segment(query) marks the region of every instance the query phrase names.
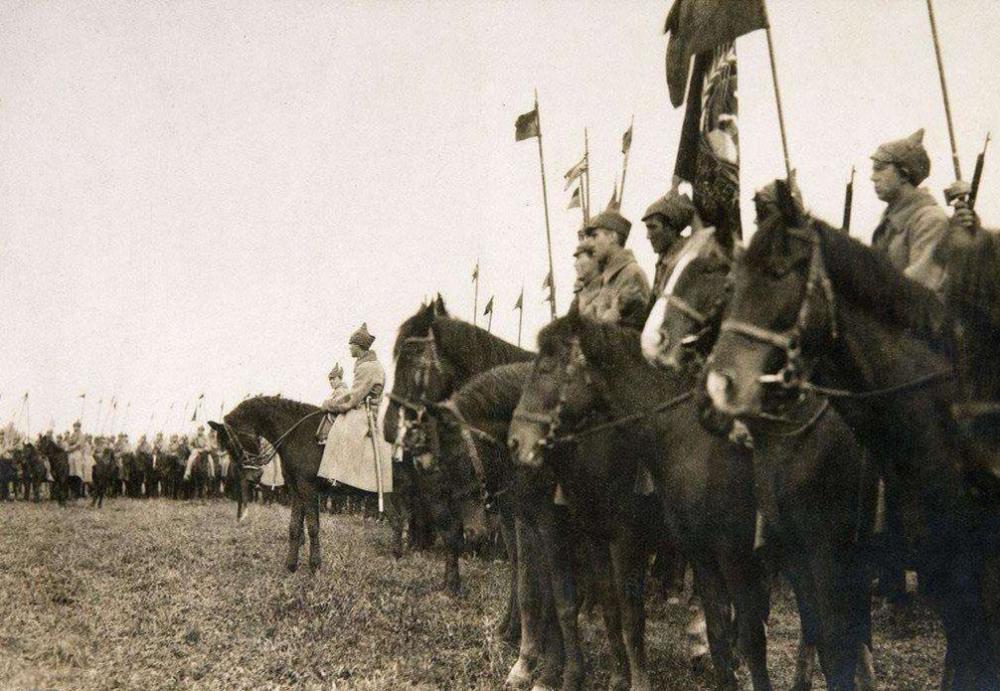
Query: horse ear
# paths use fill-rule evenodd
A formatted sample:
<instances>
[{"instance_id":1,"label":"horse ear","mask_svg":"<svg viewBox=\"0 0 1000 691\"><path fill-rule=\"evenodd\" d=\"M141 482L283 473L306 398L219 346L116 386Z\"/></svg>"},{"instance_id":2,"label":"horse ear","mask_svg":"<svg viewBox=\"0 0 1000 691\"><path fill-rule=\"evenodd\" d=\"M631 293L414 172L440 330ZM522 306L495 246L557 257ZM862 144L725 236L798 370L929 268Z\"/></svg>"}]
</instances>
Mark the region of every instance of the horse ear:
<instances>
[{"instance_id":1,"label":"horse ear","mask_svg":"<svg viewBox=\"0 0 1000 691\"><path fill-rule=\"evenodd\" d=\"M433 303L435 316L448 316L448 312L443 299L440 293L438 293Z\"/></svg>"},{"instance_id":2,"label":"horse ear","mask_svg":"<svg viewBox=\"0 0 1000 691\"><path fill-rule=\"evenodd\" d=\"M224 432L224 425L214 421L210 420L208 422L209 427L218 433Z\"/></svg>"},{"instance_id":3,"label":"horse ear","mask_svg":"<svg viewBox=\"0 0 1000 691\"><path fill-rule=\"evenodd\" d=\"M788 180L776 179L776 186L777 204L782 216L788 223L794 227L800 226L802 221L803 208L800 195L795 179L795 170Z\"/></svg>"}]
</instances>

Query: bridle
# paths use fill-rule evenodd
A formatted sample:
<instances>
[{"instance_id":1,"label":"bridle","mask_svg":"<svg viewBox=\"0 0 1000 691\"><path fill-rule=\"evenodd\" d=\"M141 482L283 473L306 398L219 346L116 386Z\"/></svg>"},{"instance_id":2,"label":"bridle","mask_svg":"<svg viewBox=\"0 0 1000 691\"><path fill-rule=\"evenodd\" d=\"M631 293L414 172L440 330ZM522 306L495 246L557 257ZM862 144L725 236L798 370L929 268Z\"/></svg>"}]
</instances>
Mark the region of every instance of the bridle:
<instances>
[{"instance_id":1,"label":"bridle","mask_svg":"<svg viewBox=\"0 0 1000 691\"><path fill-rule=\"evenodd\" d=\"M566 444L577 444L581 440L593 435L631 423L636 422L671 409L692 398L695 392L693 388L645 410L589 425L583 424L595 417L593 410L579 422L582 429L564 433L559 431L564 425L562 414L568 402L568 387L577 371L584 366L585 385L589 387L594 385L589 368L585 368L586 359L577 337L573 337L568 362L561 372L557 402L553 409L547 413L540 413L524 410L518 405L513 414L513 419L541 425L546 428L546 434L538 443L541 447L549 449Z\"/></svg>"},{"instance_id":2,"label":"bridle","mask_svg":"<svg viewBox=\"0 0 1000 691\"><path fill-rule=\"evenodd\" d=\"M822 292L826 308L827 328L831 343L838 339L837 314L835 295L823 256L820 236L815 228L788 228L784 231L791 237L810 244L811 248L810 264L803 298L796 321L790 329L779 332L736 319L725 319L720 328L720 333L730 332L759 343L774 346L785 353L785 364L776 374L762 374L757 380L763 385L777 385L788 390L809 391L831 398L869 399L901 393L954 377L956 373L951 369L931 372L902 383L887 387L858 392L821 386L809 381L810 373L802 358L801 341L811 315L813 298L817 293Z\"/></svg>"},{"instance_id":3,"label":"bridle","mask_svg":"<svg viewBox=\"0 0 1000 691\"><path fill-rule=\"evenodd\" d=\"M776 331L731 318L724 320L720 328L720 333L733 333L753 341L776 347L784 352L785 362L781 370L774 374L764 374L759 377L760 383L766 385L779 385L786 389L807 388L808 373L801 352L801 338L807 327L812 310L813 297L821 291L825 301L828 333L832 342L838 338L835 297L832 284L826 269L820 240L815 230L790 228L784 231L791 237L812 245L810 261L804 296L795 323L786 331Z\"/></svg>"},{"instance_id":4,"label":"bridle","mask_svg":"<svg viewBox=\"0 0 1000 691\"><path fill-rule=\"evenodd\" d=\"M269 442L269 450L252 453L246 449L240 441L239 435L244 435L256 441L261 436L252 431L237 429L224 420L222 424L229 438L233 441L239 454L236 461L241 470L255 472L262 470L278 453L278 449L288 436L304 422L309 419L318 415L327 413L322 409L308 413L293 424L272 443Z\"/></svg>"}]
</instances>

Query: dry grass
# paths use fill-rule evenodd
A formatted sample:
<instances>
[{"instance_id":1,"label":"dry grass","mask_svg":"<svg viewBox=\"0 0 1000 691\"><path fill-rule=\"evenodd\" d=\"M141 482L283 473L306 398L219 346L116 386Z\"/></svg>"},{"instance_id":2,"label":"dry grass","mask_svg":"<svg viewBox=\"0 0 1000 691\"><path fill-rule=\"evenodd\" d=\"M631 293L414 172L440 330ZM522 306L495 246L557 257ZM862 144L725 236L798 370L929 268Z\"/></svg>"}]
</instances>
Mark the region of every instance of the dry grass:
<instances>
[{"instance_id":1,"label":"dry grass","mask_svg":"<svg viewBox=\"0 0 1000 691\"><path fill-rule=\"evenodd\" d=\"M318 576L286 573L283 567L288 511L282 507L256 507L249 521L236 525L234 505L227 502L118 501L107 502L103 510L18 503L0 505L0 684L3 688L128 689L226 688L247 689L497 689L516 655L493 635L507 579L507 564L462 560L465 595L456 601L440 591L442 564L439 553L409 554L397 563L388 553L381 525L354 517L322 517L323 569ZM944 644L926 611L918 611L915 637L900 641L876 640L876 666L883 689L933 689ZM682 653L684 611L651 597L648 629L651 664L657 689L710 689L707 678L691 676ZM777 602L770 632L770 664L778 689L789 685L798 626L786 593ZM592 688L606 688L610 661L602 625L589 621L584 624Z\"/></svg>"}]
</instances>

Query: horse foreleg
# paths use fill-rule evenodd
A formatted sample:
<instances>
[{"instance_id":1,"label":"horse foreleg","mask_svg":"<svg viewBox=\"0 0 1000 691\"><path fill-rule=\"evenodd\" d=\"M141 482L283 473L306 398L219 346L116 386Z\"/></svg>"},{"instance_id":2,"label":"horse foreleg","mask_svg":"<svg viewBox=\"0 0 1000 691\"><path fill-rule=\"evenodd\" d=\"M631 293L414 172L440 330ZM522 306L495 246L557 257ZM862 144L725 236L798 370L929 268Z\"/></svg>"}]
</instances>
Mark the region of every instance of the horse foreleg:
<instances>
[{"instance_id":1,"label":"horse foreleg","mask_svg":"<svg viewBox=\"0 0 1000 691\"><path fill-rule=\"evenodd\" d=\"M731 642L731 620L730 603L723 578L718 572L717 565L702 554L692 555L692 564L695 574L695 590L701 597L705 618L709 648L716 675L718 689L728 691L736 691L738 684L734 668L734 660Z\"/></svg>"},{"instance_id":2,"label":"horse foreleg","mask_svg":"<svg viewBox=\"0 0 1000 691\"><path fill-rule=\"evenodd\" d=\"M289 538L288 553L286 561L286 567L291 572L295 572L298 567L299 551L303 541L303 533L304 507L301 499L297 492L293 497L292 502L289 529Z\"/></svg>"},{"instance_id":3,"label":"horse foreleg","mask_svg":"<svg viewBox=\"0 0 1000 691\"><path fill-rule=\"evenodd\" d=\"M539 581L540 573L536 541L529 526L520 517L515 520L515 542L517 554L516 568L518 608L521 633L518 658L507 675L506 685L516 688L523 688L531 684L533 673L543 648L542 595Z\"/></svg>"},{"instance_id":4,"label":"horse foreleg","mask_svg":"<svg viewBox=\"0 0 1000 691\"><path fill-rule=\"evenodd\" d=\"M595 539L590 541L587 546L588 557L594 574L593 582L596 598L600 605L609 644L615 663L609 688L619 688L625 685L629 672L629 662L625 648L622 627L622 613L616 590L613 586L613 576L609 543Z\"/></svg>"},{"instance_id":5,"label":"horse foreleg","mask_svg":"<svg viewBox=\"0 0 1000 691\"><path fill-rule=\"evenodd\" d=\"M634 525L629 524L629 519L623 517L611 545L612 569L617 600L621 609L621 626L630 675L632 691L646 691L651 689L645 649L645 636L644 588L646 552Z\"/></svg>"},{"instance_id":6,"label":"horse foreleg","mask_svg":"<svg viewBox=\"0 0 1000 691\"><path fill-rule=\"evenodd\" d=\"M459 595L461 588L461 582L459 568L459 557L464 547L464 528L462 522L456 518L452 518L449 522L443 536L447 550L445 576L445 589L453 596Z\"/></svg>"},{"instance_id":7,"label":"horse foreleg","mask_svg":"<svg viewBox=\"0 0 1000 691\"><path fill-rule=\"evenodd\" d=\"M538 538L543 567L542 577L548 586L548 604L545 653L540 676L534 689L549 689L561 684L562 691L571 691L581 688L583 677L583 659L579 641L577 600L574 573L574 542L569 527L567 511L549 502L539 509Z\"/></svg>"},{"instance_id":8,"label":"horse foreleg","mask_svg":"<svg viewBox=\"0 0 1000 691\"><path fill-rule=\"evenodd\" d=\"M518 605L517 582L518 557L516 545L516 537L513 523L505 516L501 516L500 527L501 532L508 556L508 560L511 576L506 610L497 627L497 632L501 639L513 645L517 645L520 639L520 621Z\"/></svg>"},{"instance_id":9,"label":"horse foreleg","mask_svg":"<svg viewBox=\"0 0 1000 691\"><path fill-rule=\"evenodd\" d=\"M321 556L319 534L319 499L317 489L312 483L308 483L308 487L304 490L302 500L305 510L305 518L308 531L310 547L310 555L309 564L311 573L315 574L320 569L322 561Z\"/></svg>"},{"instance_id":10,"label":"horse foreleg","mask_svg":"<svg viewBox=\"0 0 1000 691\"><path fill-rule=\"evenodd\" d=\"M738 630L738 643L749 668L754 691L770 691L772 687L767 667L766 646L766 625L769 615L769 585L764 568L748 544L746 550L727 550L720 560L721 569L735 608Z\"/></svg>"}]
</instances>

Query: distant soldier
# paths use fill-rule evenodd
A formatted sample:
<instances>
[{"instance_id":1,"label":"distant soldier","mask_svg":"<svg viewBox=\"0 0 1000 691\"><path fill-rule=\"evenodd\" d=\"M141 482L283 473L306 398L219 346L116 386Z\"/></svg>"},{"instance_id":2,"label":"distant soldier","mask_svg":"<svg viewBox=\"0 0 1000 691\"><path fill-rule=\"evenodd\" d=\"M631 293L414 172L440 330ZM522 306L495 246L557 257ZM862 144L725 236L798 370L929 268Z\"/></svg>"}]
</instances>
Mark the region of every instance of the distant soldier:
<instances>
[{"instance_id":1,"label":"distant soldier","mask_svg":"<svg viewBox=\"0 0 1000 691\"><path fill-rule=\"evenodd\" d=\"M871 177L877 197L888 204L882 218L872 237L872 247L886 255L896 268L910 278L935 291L941 290L944 279L944 267L935 253L936 246L944 236L949 224L948 216L928 190L919 186L929 175L931 168L930 159L922 143L924 131L920 129L909 137L883 144L872 154L873 170Z\"/></svg>"},{"instance_id":2,"label":"distant soldier","mask_svg":"<svg viewBox=\"0 0 1000 691\"><path fill-rule=\"evenodd\" d=\"M625 248L632 224L615 210L608 210L598 214L586 224L585 234L596 260L601 268L600 287L597 293L581 314L603 321L611 321L640 331L644 326L650 292L649 281L630 250Z\"/></svg>"},{"instance_id":3,"label":"distant soldier","mask_svg":"<svg viewBox=\"0 0 1000 691\"><path fill-rule=\"evenodd\" d=\"M653 282L651 301L655 301L662 293L684 247L686 238L681 233L693 223L695 216L695 206L688 196L672 189L668 194L653 202L647 209L642 219L647 229L647 237L654 251L658 256Z\"/></svg>"},{"instance_id":4,"label":"distant soldier","mask_svg":"<svg viewBox=\"0 0 1000 691\"><path fill-rule=\"evenodd\" d=\"M136 447L136 453L144 453L150 455L153 453L153 448L150 443L147 439L147 435L142 434L139 439L138 443Z\"/></svg>"},{"instance_id":5,"label":"distant soldier","mask_svg":"<svg viewBox=\"0 0 1000 691\"><path fill-rule=\"evenodd\" d=\"M192 465L197 458L199 454L208 450L208 440L205 431L205 427L199 424L195 436L190 440L189 445L190 453L186 463L183 479L187 481L190 477Z\"/></svg>"},{"instance_id":6,"label":"distant soldier","mask_svg":"<svg viewBox=\"0 0 1000 691\"><path fill-rule=\"evenodd\" d=\"M82 495L83 459L85 439L81 429L81 423L79 420L73 423L73 428L66 438L64 447L68 454L68 461L70 482L73 493L78 497Z\"/></svg>"},{"instance_id":7,"label":"distant soldier","mask_svg":"<svg viewBox=\"0 0 1000 691\"><path fill-rule=\"evenodd\" d=\"M587 310L594 299L600 291L601 286L600 275L600 268L594 256L591 244L587 241L582 241L577 246L574 252L574 266L577 277L573 287L574 294L574 305L582 312Z\"/></svg>"}]
</instances>

